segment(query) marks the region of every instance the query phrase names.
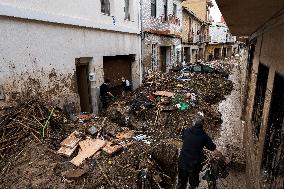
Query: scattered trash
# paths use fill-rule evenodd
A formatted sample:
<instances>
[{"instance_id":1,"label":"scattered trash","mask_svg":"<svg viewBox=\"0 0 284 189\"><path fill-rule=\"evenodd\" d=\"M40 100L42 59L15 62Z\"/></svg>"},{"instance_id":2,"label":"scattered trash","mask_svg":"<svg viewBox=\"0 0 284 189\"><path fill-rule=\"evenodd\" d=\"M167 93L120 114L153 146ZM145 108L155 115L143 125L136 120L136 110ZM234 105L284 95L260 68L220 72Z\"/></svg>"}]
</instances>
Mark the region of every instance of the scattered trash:
<instances>
[{"instance_id":1,"label":"scattered trash","mask_svg":"<svg viewBox=\"0 0 284 189\"><path fill-rule=\"evenodd\" d=\"M88 131L91 135L95 135L98 131L98 130L95 126L91 126L88 130Z\"/></svg>"},{"instance_id":2,"label":"scattered trash","mask_svg":"<svg viewBox=\"0 0 284 189\"><path fill-rule=\"evenodd\" d=\"M53 187L58 188L62 187L61 180L70 187L101 188L139 188L139 182L152 188L173 188L175 183L178 150L180 133L183 128L191 126L193 116L198 112L203 112L206 118L204 129L214 136L218 136L218 129L222 121L220 113L214 108L215 104L220 102L225 96L231 92L233 86L231 82L219 74L213 73L208 74L190 73L184 73L180 81L176 79L181 75L177 72L167 73L152 73L145 78L143 85L125 97L117 99L107 110L106 117L100 117L84 112L78 115L76 119L70 115L74 115L74 111L69 108L66 115L58 108L49 104L35 101L28 101L21 105L6 110L1 110L0 123L0 133L4 133L0 141L0 154L6 159L11 156L14 161L3 164L1 179L5 187L10 188L15 179L25 176L38 181L33 183L43 183L42 185L32 186L28 185L19 179L20 183L16 187ZM56 176L53 166L67 160L72 166L58 172ZM42 128L47 123L43 137ZM23 162L20 167L14 163ZM42 175L48 175L48 183L45 176L42 179ZM223 66L221 70L227 70L227 66ZM93 169L92 174L87 174ZM65 156L60 158L58 154ZM71 162L69 158L65 158L72 156ZM60 144L60 149L56 152ZM214 69L218 69L217 65Z\"/></svg>"},{"instance_id":3,"label":"scattered trash","mask_svg":"<svg viewBox=\"0 0 284 189\"><path fill-rule=\"evenodd\" d=\"M132 138L136 139L135 140L144 142L146 144L151 144L152 143L151 138L152 137L142 134L140 134Z\"/></svg>"},{"instance_id":4,"label":"scattered trash","mask_svg":"<svg viewBox=\"0 0 284 189\"><path fill-rule=\"evenodd\" d=\"M189 105L185 103L182 102L176 105L179 110L184 111L188 109L189 109Z\"/></svg>"},{"instance_id":5,"label":"scattered trash","mask_svg":"<svg viewBox=\"0 0 284 189\"><path fill-rule=\"evenodd\" d=\"M79 142L79 144L80 148L77 156L73 158L70 162L75 165L78 166L87 158L88 158L94 155L95 153L106 145L106 141L98 139L86 139L86 140Z\"/></svg>"}]
</instances>

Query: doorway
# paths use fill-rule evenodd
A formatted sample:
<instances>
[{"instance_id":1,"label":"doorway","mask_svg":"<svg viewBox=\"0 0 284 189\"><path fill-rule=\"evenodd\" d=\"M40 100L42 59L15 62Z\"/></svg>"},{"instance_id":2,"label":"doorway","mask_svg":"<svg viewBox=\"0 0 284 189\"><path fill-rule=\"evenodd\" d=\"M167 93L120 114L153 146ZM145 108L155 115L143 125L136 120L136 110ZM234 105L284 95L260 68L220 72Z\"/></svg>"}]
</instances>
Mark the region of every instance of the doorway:
<instances>
[{"instance_id":1,"label":"doorway","mask_svg":"<svg viewBox=\"0 0 284 189\"><path fill-rule=\"evenodd\" d=\"M215 48L214 51L214 59L219 59L220 58L220 54L221 48Z\"/></svg>"},{"instance_id":2,"label":"doorway","mask_svg":"<svg viewBox=\"0 0 284 189\"><path fill-rule=\"evenodd\" d=\"M191 53L190 47L186 47L184 48L185 58L185 62L186 64L190 63L191 58L191 54L190 51Z\"/></svg>"},{"instance_id":3,"label":"doorway","mask_svg":"<svg viewBox=\"0 0 284 189\"><path fill-rule=\"evenodd\" d=\"M121 78L123 77L128 80L132 83L132 78L131 71L132 67L131 65L135 60L135 55L119 55L115 56L107 56L103 57L103 63L104 77L109 79L111 80L111 84L110 91L113 95L118 96L122 95L121 81L122 83Z\"/></svg>"},{"instance_id":4,"label":"doorway","mask_svg":"<svg viewBox=\"0 0 284 189\"><path fill-rule=\"evenodd\" d=\"M160 71L164 73L166 73L167 69L167 48L169 47L161 46L160 49Z\"/></svg>"},{"instance_id":5,"label":"doorway","mask_svg":"<svg viewBox=\"0 0 284 189\"><path fill-rule=\"evenodd\" d=\"M92 106L90 84L88 77L89 73L89 63L91 59L92 58L77 58L75 59L76 69L77 85L79 97L80 97L80 102L81 112L92 112Z\"/></svg>"}]
</instances>

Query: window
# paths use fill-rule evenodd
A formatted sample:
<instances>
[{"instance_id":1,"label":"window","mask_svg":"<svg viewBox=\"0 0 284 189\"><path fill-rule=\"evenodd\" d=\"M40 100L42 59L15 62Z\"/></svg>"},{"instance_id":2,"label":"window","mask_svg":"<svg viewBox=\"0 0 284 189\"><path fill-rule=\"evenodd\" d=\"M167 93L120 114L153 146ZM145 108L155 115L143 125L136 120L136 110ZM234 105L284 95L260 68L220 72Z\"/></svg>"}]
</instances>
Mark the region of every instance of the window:
<instances>
[{"instance_id":1,"label":"window","mask_svg":"<svg viewBox=\"0 0 284 189\"><path fill-rule=\"evenodd\" d=\"M156 17L156 0L151 0L151 15L152 17Z\"/></svg>"},{"instance_id":2,"label":"window","mask_svg":"<svg viewBox=\"0 0 284 189\"><path fill-rule=\"evenodd\" d=\"M177 14L177 5L175 4L173 4L173 15L176 16Z\"/></svg>"},{"instance_id":3,"label":"window","mask_svg":"<svg viewBox=\"0 0 284 189\"><path fill-rule=\"evenodd\" d=\"M163 11L165 18L165 22L167 20L167 16L168 12L167 14L168 10L168 1L167 0L163 0L164 4L164 13Z\"/></svg>"},{"instance_id":4,"label":"window","mask_svg":"<svg viewBox=\"0 0 284 189\"><path fill-rule=\"evenodd\" d=\"M276 73L275 75L272 96L270 108L269 117L266 134L264 149L263 154L262 167L265 171L266 181L267 188L283 188L284 162L284 84L283 86L284 81L283 77Z\"/></svg>"},{"instance_id":5,"label":"window","mask_svg":"<svg viewBox=\"0 0 284 189\"><path fill-rule=\"evenodd\" d=\"M125 9L124 7L125 14L125 18L123 19L127 20L130 20L130 15L129 4L129 0L125 0Z\"/></svg>"},{"instance_id":6,"label":"window","mask_svg":"<svg viewBox=\"0 0 284 189\"><path fill-rule=\"evenodd\" d=\"M267 85L268 76L269 72L269 68L264 65L260 63L259 65L257 78L255 95L254 99L254 103L252 115L252 124L254 128L255 133L258 139L260 133L260 129L262 124L262 116L265 98L265 96Z\"/></svg>"},{"instance_id":7,"label":"window","mask_svg":"<svg viewBox=\"0 0 284 189\"><path fill-rule=\"evenodd\" d=\"M109 0L101 0L101 12L105 14L110 15L110 4Z\"/></svg>"}]
</instances>

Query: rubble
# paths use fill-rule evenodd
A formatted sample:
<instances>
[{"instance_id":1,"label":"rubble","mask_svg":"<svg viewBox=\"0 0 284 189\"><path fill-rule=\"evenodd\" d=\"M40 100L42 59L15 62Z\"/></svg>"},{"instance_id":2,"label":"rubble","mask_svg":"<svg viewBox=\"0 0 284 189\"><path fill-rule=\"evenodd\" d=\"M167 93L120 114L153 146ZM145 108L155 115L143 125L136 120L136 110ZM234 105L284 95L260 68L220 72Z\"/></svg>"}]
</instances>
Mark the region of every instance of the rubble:
<instances>
[{"instance_id":1,"label":"rubble","mask_svg":"<svg viewBox=\"0 0 284 189\"><path fill-rule=\"evenodd\" d=\"M101 187L110 188L140 188L146 182L153 188L172 188L176 182L178 149L180 144L180 135L183 128L191 126L193 116L201 110L205 116L205 128L213 136L217 136L219 128L222 122L220 114L214 106L231 92L233 85L229 80L217 74L207 74L189 73L190 81L181 81L176 79L180 73L167 73L169 74L154 73L145 79L142 86L126 97L118 98L108 109L105 117L97 117L97 115L84 113L77 115L77 119L67 120L64 112L53 106L31 101L8 110L0 119L0 130L3 136L0 141L1 147L1 156L17 154L22 151L28 156L18 157L9 166L14 165L9 171L7 161L1 165L4 169L0 187L9 187L13 186L12 178L22 177L22 168L35 171L39 176L43 170L48 171L48 182L53 183L52 187L61 188L70 188L76 187L97 188ZM22 180L20 180L21 187L40 187L51 186L44 177L38 176L34 178L43 185L30 185ZM44 156L39 156L46 161L41 161L29 153L35 153L28 147L35 148L31 141L36 141L40 144L36 148L39 154L44 152ZM12 148L22 141L23 146L17 149ZM43 127L45 135L41 134ZM28 137L30 141L23 141ZM16 164L21 161L21 166ZM37 167L45 169L33 169ZM25 157L29 158L27 163Z\"/></svg>"},{"instance_id":2,"label":"rubble","mask_svg":"<svg viewBox=\"0 0 284 189\"><path fill-rule=\"evenodd\" d=\"M78 166L82 164L85 159L90 157L92 156L98 151L106 145L106 141L98 139L86 139L86 140L79 142L79 144L80 148L77 156L73 158L70 162L75 165Z\"/></svg>"}]
</instances>

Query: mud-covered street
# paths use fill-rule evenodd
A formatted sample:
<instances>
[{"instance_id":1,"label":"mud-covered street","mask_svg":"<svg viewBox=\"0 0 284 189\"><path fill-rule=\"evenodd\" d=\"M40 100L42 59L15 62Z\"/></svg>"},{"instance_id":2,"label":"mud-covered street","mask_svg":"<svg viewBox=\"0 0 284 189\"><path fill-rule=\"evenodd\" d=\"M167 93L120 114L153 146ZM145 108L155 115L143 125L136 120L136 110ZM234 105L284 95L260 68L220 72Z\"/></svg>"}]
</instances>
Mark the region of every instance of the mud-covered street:
<instances>
[{"instance_id":1,"label":"mud-covered street","mask_svg":"<svg viewBox=\"0 0 284 189\"><path fill-rule=\"evenodd\" d=\"M167 74L154 73L146 78L142 86L125 97L115 99L106 111L101 117L91 114L80 114L76 116L63 112L59 107L54 107L49 103L36 100L31 100L16 107L3 109L2 123L3 141L6 146L1 163L2 177L2 188L18 187L22 186L27 187L40 188L44 186L66 188L75 188L79 186L83 188L113 187L118 188L143 188L145 184L155 188L174 188L176 183L178 152L181 146L180 138L184 128L192 127L192 120L198 111L204 112L205 122L204 128L214 140L220 150L230 162L228 166L230 173L227 178L218 182L218 187L229 188L236 184L235 179L242 176L244 165L239 156L241 149L241 126L238 118L230 119L231 115L239 113L238 67L235 60L215 61L212 73L185 73L178 71L173 71ZM91 143L102 146L89 153L90 145L88 149L81 145ZM82 159L84 149L90 155ZM236 143L229 142L228 138L234 138ZM21 135L9 132L11 128ZM230 108L222 109L223 105L232 107ZM65 145L73 145L74 150ZM14 146L19 140L21 145ZM25 176L33 178L27 181ZM49 124L45 129L40 127ZM80 145L80 151L75 149ZM228 79L226 73L230 73ZM18 179L18 183L13 182Z\"/></svg>"}]
</instances>

